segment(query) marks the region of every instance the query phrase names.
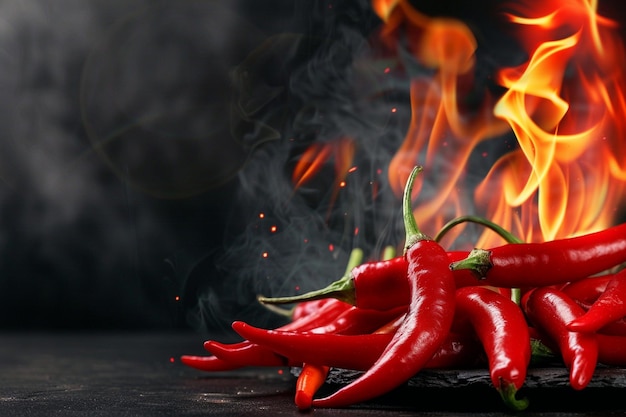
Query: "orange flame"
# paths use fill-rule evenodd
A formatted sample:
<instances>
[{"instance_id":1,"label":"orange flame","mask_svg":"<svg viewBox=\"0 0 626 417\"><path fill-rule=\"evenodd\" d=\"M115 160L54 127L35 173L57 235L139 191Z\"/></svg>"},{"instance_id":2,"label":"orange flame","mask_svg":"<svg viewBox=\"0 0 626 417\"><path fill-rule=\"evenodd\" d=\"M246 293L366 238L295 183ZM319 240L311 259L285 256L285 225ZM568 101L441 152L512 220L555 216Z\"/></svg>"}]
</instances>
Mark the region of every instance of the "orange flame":
<instances>
[{"instance_id":1,"label":"orange flame","mask_svg":"<svg viewBox=\"0 0 626 417\"><path fill-rule=\"evenodd\" d=\"M330 196L329 207L329 211L337 199L340 188L345 186L347 174L352 171L355 149L355 144L353 139L348 137L341 137L327 143L314 143L305 150L296 164L292 173L292 181L294 185L294 189L297 190L316 176L323 168L328 161L334 159L334 181Z\"/></svg>"},{"instance_id":2,"label":"orange flame","mask_svg":"<svg viewBox=\"0 0 626 417\"><path fill-rule=\"evenodd\" d=\"M433 182L436 193L417 205L415 216L432 234L446 221L469 210L492 220L528 241L542 241L585 233L610 226L614 221L624 189L626 173L624 125L626 116L623 43L615 31L616 23L597 14L597 0L552 0L520 2L516 14L508 14L509 21L518 28L528 59L522 66L502 69L496 76L505 93L496 102L486 94L480 109L464 110L460 104L467 85L471 85L476 42L470 29L460 20L428 17L415 10L406 0L374 0L373 7L386 24L382 34L389 45L402 33L410 38L411 51L420 62L434 69L434 76L413 79L411 86L412 118L404 141L389 165L389 182L395 193L400 196L409 171L417 163L425 167L424 179ZM518 148L497 161L469 199L459 190L471 155L480 142L512 132L517 138ZM489 246L502 243L492 232L486 231L477 242L476 246ZM415 187L415 193L420 192L420 184Z\"/></svg>"}]
</instances>

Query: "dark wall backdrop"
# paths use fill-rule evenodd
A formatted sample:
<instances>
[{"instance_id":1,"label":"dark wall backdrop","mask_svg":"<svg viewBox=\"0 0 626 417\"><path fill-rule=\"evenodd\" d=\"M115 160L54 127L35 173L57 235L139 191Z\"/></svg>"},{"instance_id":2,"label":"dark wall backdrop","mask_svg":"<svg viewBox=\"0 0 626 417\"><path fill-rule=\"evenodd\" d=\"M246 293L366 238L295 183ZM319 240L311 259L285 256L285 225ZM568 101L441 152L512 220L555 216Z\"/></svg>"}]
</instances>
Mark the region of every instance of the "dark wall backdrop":
<instances>
[{"instance_id":1,"label":"dark wall backdrop","mask_svg":"<svg viewBox=\"0 0 626 417\"><path fill-rule=\"evenodd\" d=\"M384 184L384 166L401 142L409 119L408 76L425 70L405 56L389 58L377 48L375 34L380 25L367 0L340 1L258 0L217 1L167 0L0 0L0 329L191 328L207 331L226 330L235 317L266 326L282 321L255 303L256 294L282 294L313 289L342 275L351 247L358 246L374 252L403 238L395 201ZM490 75L497 66L514 64L523 58L497 16L498 0L478 2L454 1L416 2L425 12L461 17L474 29L479 43L476 98L490 86ZM290 176L296 160L311 143L327 143L343 136L359 138L354 158L359 167L336 199L332 194L333 160L328 163L317 178L294 194ZM403 70L385 77L386 67ZM479 163L475 175L484 175L484 162ZM372 183L380 187L373 196Z\"/></svg>"},{"instance_id":2,"label":"dark wall backdrop","mask_svg":"<svg viewBox=\"0 0 626 417\"><path fill-rule=\"evenodd\" d=\"M286 126L292 124L304 103L289 92L292 75L337 30L333 18L348 19L355 41L361 42L376 24L366 2L358 1L346 6L323 2L251 1L43 0L0 0L0 328L221 328L242 310L265 321L267 313L253 304L255 274L261 269L244 259L254 258L245 247L251 218L258 218L258 203L272 198L271 194L241 187L257 174L238 177L241 169L265 143L282 143L288 140ZM309 116L299 114L308 143L312 140ZM341 62L353 52L340 50L335 55ZM308 80L315 75L302 68L299 76ZM263 171L270 159L251 169ZM273 166L284 163L284 146L279 160Z\"/></svg>"}]
</instances>

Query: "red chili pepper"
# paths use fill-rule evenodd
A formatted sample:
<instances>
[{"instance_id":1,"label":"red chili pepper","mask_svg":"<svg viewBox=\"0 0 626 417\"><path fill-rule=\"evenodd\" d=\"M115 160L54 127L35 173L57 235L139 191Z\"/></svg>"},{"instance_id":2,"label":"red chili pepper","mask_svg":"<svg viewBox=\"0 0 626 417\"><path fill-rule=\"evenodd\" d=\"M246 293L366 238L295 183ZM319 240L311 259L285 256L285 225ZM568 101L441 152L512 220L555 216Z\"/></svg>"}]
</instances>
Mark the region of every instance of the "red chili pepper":
<instances>
[{"instance_id":1,"label":"red chili pepper","mask_svg":"<svg viewBox=\"0 0 626 417\"><path fill-rule=\"evenodd\" d=\"M291 365L286 359L248 341L244 341L231 344L224 344L210 340L204 343L205 350L214 355L205 357L186 355L180 358L182 363L196 369L207 371L219 371L236 369L248 366L286 366ZM327 324L351 307L350 305L334 299L323 304L316 313L311 313L278 328L287 331L291 330L304 331L320 327ZM220 357L216 357L215 352L220 353Z\"/></svg>"},{"instance_id":2,"label":"red chili pepper","mask_svg":"<svg viewBox=\"0 0 626 417\"><path fill-rule=\"evenodd\" d=\"M303 302L297 304L293 309L291 317L291 321L296 321L302 318L313 314L317 314L321 308L332 300L334 300L330 298L326 299L322 299Z\"/></svg>"},{"instance_id":3,"label":"red chili pepper","mask_svg":"<svg viewBox=\"0 0 626 417\"><path fill-rule=\"evenodd\" d=\"M263 367L286 366L299 366L303 363L300 361L290 361L286 357L279 355L263 346L261 346L248 340L244 343L232 345L222 343L212 340L208 340L204 342L204 348L214 356L232 365L233 369L251 366Z\"/></svg>"},{"instance_id":4,"label":"red chili pepper","mask_svg":"<svg viewBox=\"0 0 626 417\"><path fill-rule=\"evenodd\" d=\"M458 320L469 322L482 344L488 359L491 381L500 394L505 403L514 410L524 410L528 405L527 399L519 400L515 398L516 393L524 383L531 356L530 336L525 316L514 302L498 293L483 287L464 287L456 291L456 307Z\"/></svg>"},{"instance_id":5,"label":"red chili pepper","mask_svg":"<svg viewBox=\"0 0 626 417\"><path fill-rule=\"evenodd\" d=\"M524 243L508 244L488 250L474 249L466 259L451 264L450 268L458 272L465 270L483 280L482 283L500 287L537 287L562 284L583 279L595 274L601 273L626 261L626 223L597 232L571 238L560 239L539 243Z\"/></svg>"},{"instance_id":6,"label":"red chili pepper","mask_svg":"<svg viewBox=\"0 0 626 417\"><path fill-rule=\"evenodd\" d=\"M299 364L303 362L317 363L310 360L293 359L293 357L288 357L291 361L287 360L285 355L277 355L275 351L262 344L257 343L255 339L243 336L247 340L233 345L224 344L211 340L204 342L205 349L219 358L240 367L249 366L285 366L289 364ZM319 327L295 329L298 335L310 333L321 334L333 333L338 334L355 334L370 333L389 321L405 312L405 308L397 308L393 310L381 311L364 310L357 307L351 307L334 320ZM285 326L273 331L279 334L282 331L286 331ZM237 330L238 322L234 322L233 327Z\"/></svg>"},{"instance_id":7,"label":"red chili pepper","mask_svg":"<svg viewBox=\"0 0 626 417\"><path fill-rule=\"evenodd\" d=\"M326 334L331 333L352 335L350 334L363 334L370 333L391 320L406 312L406 307L397 307L387 310L382 311L365 309L354 306L352 306L329 323L312 329L303 330L307 332Z\"/></svg>"},{"instance_id":8,"label":"red chili pepper","mask_svg":"<svg viewBox=\"0 0 626 417\"><path fill-rule=\"evenodd\" d=\"M406 279L408 264L406 257L400 256L388 260L369 262L364 263L352 269L350 274L328 285L327 287L300 295L284 297L259 297L259 301L265 304L283 304L328 298L332 297L365 309L385 310L401 306L408 306L410 299L409 285ZM460 287L477 284L475 276L465 273L459 273L455 283ZM450 251L448 255L448 263L465 259L468 255L468 251Z\"/></svg>"},{"instance_id":9,"label":"red chili pepper","mask_svg":"<svg viewBox=\"0 0 626 417\"><path fill-rule=\"evenodd\" d=\"M594 374L598 358L598 345L596 335L591 333L572 332L567 330L567 324L584 314L584 310L572 299L558 289L547 287L541 287L528 292L522 299L522 306L528 318L540 333L544 334L557 346L563 360L570 373L570 384L575 390L580 390L586 387ZM548 342L548 346L552 345Z\"/></svg>"},{"instance_id":10,"label":"red chili pepper","mask_svg":"<svg viewBox=\"0 0 626 417\"><path fill-rule=\"evenodd\" d=\"M395 328L387 328L388 333L377 333L353 335L303 333L261 329L242 322L234 322L233 327L237 333L258 345L263 347L279 356L288 358L291 363L309 363L319 365L326 365L330 367L363 371L368 370L377 360L394 337ZM462 367L477 363L480 358L481 346L469 335L450 331L435 353L424 366L424 368L443 368Z\"/></svg>"},{"instance_id":11,"label":"red chili pepper","mask_svg":"<svg viewBox=\"0 0 626 417\"><path fill-rule=\"evenodd\" d=\"M622 335L620 336L612 335L598 334L596 335L598 342L598 362L612 366L622 366L626 365L626 336Z\"/></svg>"},{"instance_id":12,"label":"red chili pepper","mask_svg":"<svg viewBox=\"0 0 626 417\"><path fill-rule=\"evenodd\" d=\"M414 375L429 361L449 333L454 315L455 285L454 277L448 267L449 262L447 253L438 243L424 235L418 228L412 213L411 202L411 193L415 176L422 168L416 167L411 173L405 189L403 200L403 216L406 233L405 253L408 263L407 277L410 283L410 300L409 309L404 320L379 358L366 372L349 384L327 397L313 401L313 406L334 407L346 406L379 396L397 387Z\"/></svg>"},{"instance_id":13,"label":"red chili pepper","mask_svg":"<svg viewBox=\"0 0 626 417\"><path fill-rule=\"evenodd\" d=\"M303 411L311 408L313 397L318 390L324 383L329 373L330 367L321 365L314 365L306 362L303 366L296 383L296 391L294 401L299 410Z\"/></svg>"},{"instance_id":14,"label":"red chili pepper","mask_svg":"<svg viewBox=\"0 0 626 417\"><path fill-rule=\"evenodd\" d=\"M353 307L349 304L335 299L331 299L321 305L319 309L313 313L306 314L278 328L281 330L294 330L303 331L325 325L338 317L343 313Z\"/></svg>"},{"instance_id":15,"label":"red chili pepper","mask_svg":"<svg viewBox=\"0 0 626 417\"><path fill-rule=\"evenodd\" d=\"M199 370L213 372L217 372L228 371L233 370L239 367L221 359L214 356L204 356L184 355L180 357L181 363L192 368Z\"/></svg>"},{"instance_id":16,"label":"red chili pepper","mask_svg":"<svg viewBox=\"0 0 626 417\"><path fill-rule=\"evenodd\" d=\"M614 335L626 335L626 317L622 317L604 325L595 331L595 332L603 334ZM575 300L583 309L587 313L591 307L591 305L583 303L577 300Z\"/></svg>"},{"instance_id":17,"label":"red chili pepper","mask_svg":"<svg viewBox=\"0 0 626 417\"><path fill-rule=\"evenodd\" d=\"M260 329L243 322L233 322L232 327L241 336L277 355L288 357L291 362L309 363L319 365L325 365L337 368L360 370L368 369L375 362L392 338L393 334L373 334L351 335L305 333Z\"/></svg>"},{"instance_id":18,"label":"red chili pepper","mask_svg":"<svg viewBox=\"0 0 626 417\"><path fill-rule=\"evenodd\" d=\"M613 277L607 284L604 292L602 292L585 313L571 322L567 326L570 331L589 332L596 332L605 326L613 322L626 316L626 270L623 270L613 276Z\"/></svg>"},{"instance_id":19,"label":"red chili pepper","mask_svg":"<svg viewBox=\"0 0 626 417\"><path fill-rule=\"evenodd\" d=\"M600 295L605 290L608 283L612 278L614 274L604 274L602 275L594 276L582 279L574 282L570 282L562 286L561 290L567 295L583 305L591 305Z\"/></svg>"}]
</instances>

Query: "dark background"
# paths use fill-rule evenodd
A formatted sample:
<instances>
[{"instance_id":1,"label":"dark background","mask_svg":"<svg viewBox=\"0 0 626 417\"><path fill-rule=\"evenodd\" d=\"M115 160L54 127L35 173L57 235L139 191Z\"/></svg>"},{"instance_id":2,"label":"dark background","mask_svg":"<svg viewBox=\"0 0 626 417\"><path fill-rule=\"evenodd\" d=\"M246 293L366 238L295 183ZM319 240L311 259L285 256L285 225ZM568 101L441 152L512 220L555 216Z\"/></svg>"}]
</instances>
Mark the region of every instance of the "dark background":
<instances>
[{"instance_id":1,"label":"dark background","mask_svg":"<svg viewBox=\"0 0 626 417\"><path fill-rule=\"evenodd\" d=\"M374 250L401 238L394 199L388 196L383 178L375 177L401 141L409 118L406 72L391 80L380 78L384 68L398 63L379 53L371 43L380 23L365 1L268 1L2 0L0 12L0 329L173 329L226 330L234 317L264 324L280 321L255 303L255 294L288 292L315 287L341 276L350 248L357 245ZM497 16L499 2L438 1L420 4L427 13L459 16L471 24L480 43L477 89L490 88L488 75L498 66L517 63L522 57ZM289 175L299 155L313 142L323 143L344 135L359 137L359 170L351 180L356 186L331 202L332 162L319 178L294 196ZM374 177L382 186L375 205L368 185ZM392 118L387 110L393 105L399 110ZM278 225L278 233L268 232L271 225Z\"/></svg>"}]
</instances>

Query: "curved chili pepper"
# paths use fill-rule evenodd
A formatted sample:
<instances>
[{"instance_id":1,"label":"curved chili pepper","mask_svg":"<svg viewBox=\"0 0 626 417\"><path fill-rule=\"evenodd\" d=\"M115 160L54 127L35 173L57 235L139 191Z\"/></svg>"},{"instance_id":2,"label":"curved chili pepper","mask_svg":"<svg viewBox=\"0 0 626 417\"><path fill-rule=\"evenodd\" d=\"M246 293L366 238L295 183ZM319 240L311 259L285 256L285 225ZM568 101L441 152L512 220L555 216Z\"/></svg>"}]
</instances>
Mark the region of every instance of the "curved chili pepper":
<instances>
[{"instance_id":1,"label":"curved chili pepper","mask_svg":"<svg viewBox=\"0 0 626 417\"><path fill-rule=\"evenodd\" d=\"M613 322L626 316L626 269L615 274L611 280L607 283L605 289L582 316L578 317L569 323L567 327L569 331L590 332L596 332L605 326Z\"/></svg>"},{"instance_id":2,"label":"curved chili pepper","mask_svg":"<svg viewBox=\"0 0 626 417\"><path fill-rule=\"evenodd\" d=\"M483 287L464 287L456 291L456 317L469 322L482 344L488 359L490 373L492 384L499 392L506 405L515 410L522 410L527 408L529 402L525 399L519 400L515 398L516 393L525 382L527 370L531 356L530 336L525 316L514 302L498 293Z\"/></svg>"},{"instance_id":3,"label":"curved chili pepper","mask_svg":"<svg viewBox=\"0 0 626 417\"><path fill-rule=\"evenodd\" d=\"M354 335L322 334L291 332L261 329L242 322L234 322L233 327L237 333L272 352L279 356L289 358L290 363L309 363L319 365L326 365L330 367L363 371L369 370L383 352L394 337L394 328L388 333L377 333ZM481 347L469 334L463 334L456 332L449 332L434 354L425 364L423 368L444 368L463 367L478 363L481 359L480 355Z\"/></svg>"},{"instance_id":4,"label":"curved chili pepper","mask_svg":"<svg viewBox=\"0 0 626 417\"><path fill-rule=\"evenodd\" d=\"M555 343L570 374L570 385L576 390L580 390L586 387L594 374L598 358L598 342L595 334L590 333L572 332L567 330L567 324L576 318L584 315L584 310L572 299L558 289L547 287L541 287L526 293L522 299L522 306L528 318L540 333L544 334Z\"/></svg>"},{"instance_id":5,"label":"curved chili pepper","mask_svg":"<svg viewBox=\"0 0 626 417\"><path fill-rule=\"evenodd\" d=\"M294 329L299 334L311 333L322 334L332 333L349 335L356 334L370 333L405 312L406 308L402 307L385 311L365 310L352 306L335 318L316 327L304 326ZM288 362L283 355L276 355L275 352L249 338L244 337L245 341L234 344L225 344L210 340L204 343L205 349L219 358L239 367L250 366L285 366L291 363L312 362L299 360L294 362ZM278 332L290 330L284 326L274 331ZM233 327L238 326L233 323Z\"/></svg>"},{"instance_id":6,"label":"curved chili pepper","mask_svg":"<svg viewBox=\"0 0 626 417\"><path fill-rule=\"evenodd\" d=\"M256 339L243 336L247 340L233 345L223 344L212 340L206 341L204 345L205 349L217 357L240 367L249 366L284 366L290 363L314 362L312 360L299 360L288 362L285 355L277 355L272 349L268 349L266 345L257 343ZM298 329L296 335L311 333L320 334L334 333L347 335L369 333L375 330L393 318L403 314L407 310L402 307L391 310L383 311L364 310L357 307L352 307L337 318L319 327ZM279 334L285 331L284 327L273 331ZM234 322L232 327L237 331L238 322Z\"/></svg>"},{"instance_id":7,"label":"curved chili pepper","mask_svg":"<svg viewBox=\"0 0 626 417\"><path fill-rule=\"evenodd\" d=\"M322 386L328 375L330 367L321 365L314 365L306 362L303 366L296 383L296 389L294 401L299 410L303 411L311 408L313 397L320 387Z\"/></svg>"},{"instance_id":8,"label":"curved chili pepper","mask_svg":"<svg viewBox=\"0 0 626 417\"><path fill-rule=\"evenodd\" d=\"M188 355L184 355L180 357L181 363L192 368L199 370L213 372L217 372L228 371L233 370L239 367L215 356L202 356Z\"/></svg>"},{"instance_id":9,"label":"curved chili pepper","mask_svg":"<svg viewBox=\"0 0 626 417\"><path fill-rule=\"evenodd\" d=\"M595 274L601 273L626 261L626 223L600 231L581 236L538 243L522 243L508 244L488 250L473 249L465 260L451 263L450 268L458 272L465 270L481 279L483 283L499 287L537 287L562 284L583 279Z\"/></svg>"},{"instance_id":10,"label":"curved chili pepper","mask_svg":"<svg viewBox=\"0 0 626 417\"><path fill-rule=\"evenodd\" d=\"M232 365L234 369L252 366L261 367L288 366L299 366L303 363L300 361L291 361L287 358L272 351L263 346L261 346L248 340L244 344L231 345L218 342L214 340L208 340L204 342L204 348L215 357Z\"/></svg>"},{"instance_id":11,"label":"curved chili pepper","mask_svg":"<svg viewBox=\"0 0 626 417\"><path fill-rule=\"evenodd\" d=\"M181 363L199 370L212 372L237 369L248 366L285 366L290 365L286 359L246 340L228 345L209 340L204 343L204 348L214 356L199 356L185 355L180 358ZM324 303L316 313L311 313L278 328L287 331L304 331L326 325L352 306L332 298L329 302ZM228 361L215 356L213 349L222 353L227 350Z\"/></svg>"},{"instance_id":12,"label":"curved chili pepper","mask_svg":"<svg viewBox=\"0 0 626 417\"><path fill-rule=\"evenodd\" d=\"M626 335L626 317L622 317L603 325L602 327L598 328L595 332L600 334L615 335ZM575 300L587 313L591 306L591 305L584 304L576 300Z\"/></svg>"},{"instance_id":13,"label":"curved chili pepper","mask_svg":"<svg viewBox=\"0 0 626 417\"><path fill-rule=\"evenodd\" d=\"M291 362L309 363L319 365L325 365L337 368L360 370L366 370L375 362L392 338L393 334L373 334L351 335L305 333L260 329L243 322L233 322L232 327L241 336L277 355L288 357Z\"/></svg>"},{"instance_id":14,"label":"curved chili pepper","mask_svg":"<svg viewBox=\"0 0 626 417\"><path fill-rule=\"evenodd\" d=\"M420 231L412 214L411 201L411 193L416 174L421 171L421 167L416 167L412 171L407 182L403 198L403 216L406 232L405 253L408 263L407 278L410 284L410 301L409 308L404 320L383 352L373 365L363 374L349 384L327 397L314 400L312 405L327 407L342 407L379 396L397 387L419 371L435 353L450 331L453 318L456 285L452 274L448 267L449 262L447 253L439 244L426 236Z\"/></svg>"}]
</instances>

